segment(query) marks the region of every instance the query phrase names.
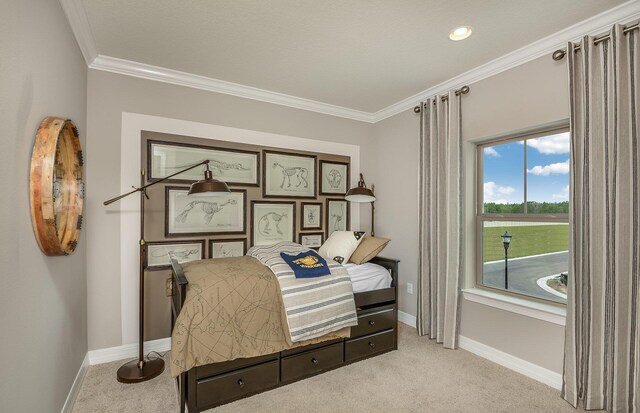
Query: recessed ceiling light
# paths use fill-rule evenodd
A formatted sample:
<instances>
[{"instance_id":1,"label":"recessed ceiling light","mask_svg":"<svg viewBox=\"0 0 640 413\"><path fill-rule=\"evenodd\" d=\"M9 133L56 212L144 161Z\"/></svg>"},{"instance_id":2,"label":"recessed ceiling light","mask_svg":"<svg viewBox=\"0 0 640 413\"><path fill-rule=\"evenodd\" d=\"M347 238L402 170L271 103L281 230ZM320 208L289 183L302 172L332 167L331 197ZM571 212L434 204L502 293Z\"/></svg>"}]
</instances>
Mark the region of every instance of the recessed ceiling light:
<instances>
[{"instance_id":1,"label":"recessed ceiling light","mask_svg":"<svg viewBox=\"0 0 640 413\"><path fill-rule=\"evenodd\" d=\"M457 41L465 39L469 37L472 33L472 28L469 26L464 26L456 28L450 32L449 37L452 40Z\"/></svg>"}]
</instances>

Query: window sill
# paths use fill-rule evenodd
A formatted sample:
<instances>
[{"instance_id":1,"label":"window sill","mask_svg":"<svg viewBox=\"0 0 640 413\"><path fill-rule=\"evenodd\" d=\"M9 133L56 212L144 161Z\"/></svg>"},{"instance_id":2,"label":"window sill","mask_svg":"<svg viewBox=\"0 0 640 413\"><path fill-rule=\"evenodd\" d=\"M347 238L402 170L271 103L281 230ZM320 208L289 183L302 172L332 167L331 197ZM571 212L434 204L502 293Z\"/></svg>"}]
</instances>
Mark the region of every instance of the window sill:
<instances>
[{"instance_id":1,"label":"window sill","mask_svg":"<svg viewBox=\"0 0 640 413\"><path fill-rule=\"evenodd\" d=\"M555 324L564 326L566 322L566 308L544 303L537 302L494 292L476 288L462 289L463 296L465 300L485 305L541 320Z\"/></svg>"}]
</instances>

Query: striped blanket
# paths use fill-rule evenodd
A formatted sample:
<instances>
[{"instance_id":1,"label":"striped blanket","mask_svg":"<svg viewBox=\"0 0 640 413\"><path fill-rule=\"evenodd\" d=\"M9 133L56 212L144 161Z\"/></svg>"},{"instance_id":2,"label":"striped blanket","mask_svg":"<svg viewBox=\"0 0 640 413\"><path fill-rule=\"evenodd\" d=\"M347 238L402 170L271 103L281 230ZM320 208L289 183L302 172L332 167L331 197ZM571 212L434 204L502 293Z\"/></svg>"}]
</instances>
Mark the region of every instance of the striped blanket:
<instances>
[{"instance_id":1,"label":"striped blanket","mask_svg":"<svg viewBox=\"0 0 640 413\"><path fill-rule=\"evenodd\" d=\"M348 327L357 325L357 317L353 295L351 280L345 268L336 262L328 262L332 274L315 278L296 278L292 270L280 256L281 252L296 254L310 250L298 244L288 241L268 246L253 246L246 254L255 258L270 268L278 280L283 300L291 341L296 342L317 337Z\"/></svg>"}]
</instances>

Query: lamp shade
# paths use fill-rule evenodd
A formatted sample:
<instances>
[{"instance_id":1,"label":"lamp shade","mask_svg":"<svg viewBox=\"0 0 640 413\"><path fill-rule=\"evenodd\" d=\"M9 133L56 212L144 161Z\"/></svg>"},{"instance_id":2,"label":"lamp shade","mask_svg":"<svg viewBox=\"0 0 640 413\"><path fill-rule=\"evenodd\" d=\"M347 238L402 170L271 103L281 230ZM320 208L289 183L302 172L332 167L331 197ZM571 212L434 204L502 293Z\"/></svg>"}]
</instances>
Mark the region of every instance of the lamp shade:
<instances>
[{"instance_id":1,"label":"lamp shade","mask_svg":"<svg viewBox=\"0 0 640 413\"><path fill-rule=\"evenodd\" d=\"M505 232L503 235L501 235L503 243L507 246L510 244L512 236L509 232Z\"/></svg>"},{"instance_id":2,"label":"lamp shade","mask_svg":"<svg viewBox=\"0 0 640 413\"><path fill-rule=\"evenodd\" d=\"M376 198L372 190L368 188L359 186L359 187L352 188L346 193L345 198L347 201L359 203L374 202Z\"/></svg>"},{"instance_id":3,"label":"lamp shade","mask_svg":"<svg viewBox=\"0 0 640 413\"><path fill-rule=\"evenodd\" d=\"M360 178L357 187L351 188L345 195L345 201L360 203L373 202L376 200L374 193L373 185L371 189L367 188L362 172L360 173Z\"/></svg>"},{"instance_id":4,"label":"lamp shade","mask_svg":"<svg viewBox=\"0 0 640 413\"><path fill-rule=\"evenodd\" d=\"M207 165L207 169L205 171L205 178L192 184L189 190L188 195L193 196L212 196L228 194L230 190L226 183L212 178L212 174Z\"/></svg>"}]
</instances>

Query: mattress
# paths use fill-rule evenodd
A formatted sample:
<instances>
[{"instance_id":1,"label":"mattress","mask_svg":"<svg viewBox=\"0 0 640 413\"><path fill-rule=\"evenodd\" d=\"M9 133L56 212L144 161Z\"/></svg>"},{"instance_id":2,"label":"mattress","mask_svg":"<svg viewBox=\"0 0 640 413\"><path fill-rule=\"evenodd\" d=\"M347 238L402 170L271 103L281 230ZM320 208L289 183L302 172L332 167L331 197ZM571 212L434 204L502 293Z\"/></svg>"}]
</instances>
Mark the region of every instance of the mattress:
<instances>
[{"instance_id":1,"label":"mattress","mask_svg":"<svg viewBox=\"0 0 640 413\"><path fill-rule=\"evenodd\" d=\"M391 287L392 278L388 270L381 266L373 263L368 262L360 265L352 263L348 263L344 265L351 278L354 293L369 291Z\"/></svg>"}]
</instances>

